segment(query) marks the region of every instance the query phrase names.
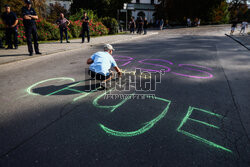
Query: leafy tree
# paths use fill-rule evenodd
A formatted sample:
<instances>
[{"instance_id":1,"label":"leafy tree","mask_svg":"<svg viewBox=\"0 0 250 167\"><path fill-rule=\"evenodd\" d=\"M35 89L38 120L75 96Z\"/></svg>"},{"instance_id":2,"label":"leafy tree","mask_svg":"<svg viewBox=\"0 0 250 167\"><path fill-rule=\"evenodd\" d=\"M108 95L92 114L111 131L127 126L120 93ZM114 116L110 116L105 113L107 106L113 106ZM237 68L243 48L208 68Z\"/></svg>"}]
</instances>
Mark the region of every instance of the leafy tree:
<instances>
[{"instance_id":1,"label":"leafy tree","mask_svg":"<svg viewBox=\"0 0 250 167\"><path fill-rule=\"evenodd\" d=\"M57 3L56 1L56 3L51 6L50 5L50 10L49 14L47 18L47 22L48 21L52 23L55 23L58 18L59 18L60 14L61 13L62 13L66 16L67 15L67 11L64 7L59 4L61 3Z\"/></svg>"},{"instance_id":2,"label":"leafy tree","mask_svg":"<svg viewBox=\"0 0 250 167\"><path fill-rule=\"evenodd\" d=\"M234 19L242 20L246 19L247 15L248 8L247 1L248 0L232 0L230 3L230 7L229 7L231 15L231 20L236 20Z\"/></svg>"},{"instance_id":3,"label":"leafy tree","mask_svg":"<svg viewBox=\"0 0 250 167\"><path fill-rule=\"evenodd\" d=\"M86 12L88 17L89 17L90 20L96 21L98 20L98 16L97 15L94 11L90 10L87 10L79 9L78 12L77 12L69 17L70 20L74 21L81 20L82 16L83 18L83 13Z\"/></svg>"},{"instance_id":4,"label":"leafy tree","mask_svg":"<svg viewBox=\"0 0 250 167\"><path fill-rule=\"evenodd\" d=\"M205 1L195 0L160 0L161 2L160 4L156 6L157 11L156 14L156 18L158 19L162 18L177 22L182 23L184 22L186 18L192 18L190 19L199 18L206 22L210 22L213 20L213 16L210 12L219 7L223 1L224 2L227 0L209 0Z\"/></svg>"},{"instance_id":5,"label":"leafy tree","mask_svg":"<svg viewBox=\"0 0 250 167\"><path fill-rule=\"evenodd\" d=\"M115 18L117 17L117 10L123 8L123 4L125 3L129 3L132 1L130 0L74 0L72 5L71 6L71 12L74 13L78 12L78 11L80 8L93 10L97 13L98 17L105 17L107 16Z\"/></svg>"},{"instance_id":6,"label":"leafy tree","mask_svg":"<svg viewBox=\"0 0 250 167\"><path fill-rule=\"evenodd\" d=\"M5 5L7 4L11 6L11 11L15 12L19 18L20 17L22 16L22 12L21 10L24 5L24 2L19 0L10 0L12 1L4 0L0 0L1 13L2 12L6 11L5 10L4 5Z\"/></svg>"},{"instance_id":7,"label":"leafy tree","mask_svg":"<svg viewBox=\"0 0 250 167\"><path fill-rule=\"evenodd\" d=\"M11 10L16 13L18 17L22 17L22 10L21 10L24 5L25 7L25 4L23 0L0 0L0 5L2 13L4 10L4 5L7 4L11 6ZM36 11L38 15L38 16L42 17L40 16L45 16L46 10L45 0L32 0L32 3L33 7Z\"/></svg>"},{"instance_id":8,"label":"leafy tree","mask_svg":"<svg viewBox=\"0 0 250 167\"><path fill-rule=\"evenodd\" d=\"M117 20L113 18L109 17L105 17L101 19L102 23L109 29L109 34L113 34L118 33L119 26Z\"/></svg>"},{"instance_id":9,"label":"leafy tree","mask_svg":"<svg viewBox=\"0 0 250 167\"><path fill-rule=\"evenodd\" d=\"M228 23L230 19L230 13L228 9L229 6L227 2L221 2L221 4L216 8L212 11L212 22L215 23L222 24L224 23Z\"/></svg>"},{"instance_id":10,"label":"leafy tree","mask_svg":"<svg viewBox=\"0 0 250 167\"><path fill-rule=\"evenodd\" d=\"M32 3L33 7L36 11L38 15L38 16L43 17L47 16L46 15L46 3L45 5L46 0L32 0Z\"/></svg>"}]
</instances>

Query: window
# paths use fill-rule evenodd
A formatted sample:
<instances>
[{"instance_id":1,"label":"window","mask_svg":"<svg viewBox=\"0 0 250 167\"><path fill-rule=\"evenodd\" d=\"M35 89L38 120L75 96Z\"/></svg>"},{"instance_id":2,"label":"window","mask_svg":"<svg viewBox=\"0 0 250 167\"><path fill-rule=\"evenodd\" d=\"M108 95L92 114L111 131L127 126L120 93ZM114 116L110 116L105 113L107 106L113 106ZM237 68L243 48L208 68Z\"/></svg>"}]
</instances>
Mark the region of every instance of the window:
<instances>
[{"instance_id":1,"label":"window","mask_svg":"<svg viewBox=\"0 0 250 167\"><path fill-rule=\"evenodd\" d=\"M153 5L154 4L154 0L151 0L151 4Z\"/></svg>"},{"instance_id":2,"label":"window","mask_svg":"<svg viewBox=\"0 0 250 167\"><path fill-rule=\"evenodd\" d=\"M136 0L136 3L140 3L140 0Z\"/></svg>"}]
</instances>

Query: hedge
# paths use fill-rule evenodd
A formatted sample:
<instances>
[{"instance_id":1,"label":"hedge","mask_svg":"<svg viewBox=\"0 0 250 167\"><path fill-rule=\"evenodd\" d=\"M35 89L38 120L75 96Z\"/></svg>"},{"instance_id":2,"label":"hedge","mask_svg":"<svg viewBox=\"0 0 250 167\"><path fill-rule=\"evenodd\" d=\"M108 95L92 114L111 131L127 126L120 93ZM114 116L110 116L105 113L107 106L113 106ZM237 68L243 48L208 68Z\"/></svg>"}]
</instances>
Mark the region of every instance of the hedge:
<instances>
[{"instance_id":1,"label":"hedge","mask_svg":"<svg viewBox=\"0 0 250 167\"><path fill-rule=\"evenodd\" d=\"M36 20L37 29L39 41L58 40L59 40L60 36L60 34L58 26L54 24L48 22L44 19L38 19L40 20ZM90 35L92 36L96 36L107 35L109 31L102 23L97 21L95 22L91 20L90 21L89 25L90 27ZM69 38L76 38L80 37L82 24L80 20L76 20L78 21L70 21L71 24L70 24L68 28L68 32ZM18 39L21 44L24 44L26 41L25 31L24 29L23 20L22 18L18 18L19 22L17 27L18 31ZM4 26L3 22L0 21L0 37L3 38L5 33L4 30Z\"/></svg>"}]
</instances>

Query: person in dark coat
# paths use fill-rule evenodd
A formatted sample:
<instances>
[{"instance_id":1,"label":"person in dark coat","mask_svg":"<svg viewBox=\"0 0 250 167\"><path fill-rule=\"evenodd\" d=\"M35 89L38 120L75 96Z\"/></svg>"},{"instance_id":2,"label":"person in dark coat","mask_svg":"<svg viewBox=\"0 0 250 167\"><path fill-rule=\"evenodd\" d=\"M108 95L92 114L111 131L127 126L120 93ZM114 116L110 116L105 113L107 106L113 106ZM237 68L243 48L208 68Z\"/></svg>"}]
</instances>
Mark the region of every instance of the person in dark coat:
<instances>
[{"instance_id":1,"label":"person in dark coat","mask_svg":"<svg viewBox=\"0 0 250 167\"><path fill-rule=\"evenodd\" d=\"M17 48L18 50L18 40L17 38L18 34L17 27L18 21L17 17L15 13L11 11L11 9L9 5L5 5L5 10L6 10L2 15L2 19L5 25L6 29L6 40L8 47L5 49L13 49L13 43L16 50ZM13 36L13 41L12 39Z\"/></svg>"},{"instance_id":2,"label":"person in dark coat","mask_svg":"<svg viewBox=\"0 0 250 167\"><path fill-rule=\"evenodd\" d=\"M147 33L148 23L146 16L144 19L144 26L143 24L144 31L144 35L148 34Z\"/></svg>"},{"instance_id":3,"label":"person in dark coat","mask_svg":"<svg viewBox=\"0 0 250 167\"><path fill-rule=\"evenodd\" d=\"M135 17L131 17L131 20L129 24L130 31L131 35L133 32L133 35L135 31L136 25L134 18Z\"/></svg>"},{"instance_id":4,"label":"person in dark coat","mask_svg":"<svg viewBox=\"0 0 250 167\"><path fill-rule=\"evenodd\" d=\"M31 35L33 36L35 52L37 54L42 54L39 51L38 38L36 24L35 20L39 19L38 18L38 17L35 10L31 7L31 2L30 0L26 0L25 2L26 4L27 5L22 8L23 21L25 29L25 31L27 39L27 42L29 54L31 57L33 54L32 40Z\"/></svg>"},{"instance_id":5,"label":"person in dark coat","mask_svg":"<svg viewBox=\"0 0 250 167\"><path fill-rule=\"evenodd\" d=\"M86 12L84 12L84 16L81 18L82 22L82 43L86 42L85 41L85 34L87 33L88 42L90 42L89 26L89 17L88 17Z\"/></svg>"},{"instance_id":6,"label":"person in dark coat","mask_svg":"<svg viewBox=\"0 0 250 167\"><path fill-rule=\"evenodd\" d=\"M238 23L236 19L232 22L230 35L233 35L234 31L236 30L237 26Z\"/></svg>"},{"instance_id":7,"label":"person in dark coat","mask_svg":"<svg viewBox=\"0 0 250 167\"><path fill-rule=\"evenodd\" d=\"M142 18L143 17L139 17L138 22L138 28L137 32L138 34L142 34L142 33L144 22Z\"/></svg>"},{"instance_id":8,"label":"person in dark coat","mask_svg":"<svg viewBox=\"0 0 250 167\"><path fill-rule=\"evenodd\" d=\"M4 49L4 46L3 46L1 38L0 39L0 49Z\"/></svg>"}]
</instances>

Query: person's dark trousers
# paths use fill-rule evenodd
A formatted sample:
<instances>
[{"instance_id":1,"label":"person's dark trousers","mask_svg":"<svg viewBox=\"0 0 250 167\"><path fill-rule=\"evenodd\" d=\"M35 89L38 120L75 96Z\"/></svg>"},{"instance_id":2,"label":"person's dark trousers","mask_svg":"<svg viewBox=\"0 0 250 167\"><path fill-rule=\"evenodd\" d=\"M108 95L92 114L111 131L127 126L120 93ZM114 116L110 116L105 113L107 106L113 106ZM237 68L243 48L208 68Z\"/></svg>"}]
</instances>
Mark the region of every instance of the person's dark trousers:
<instances>
[{"instance_id":1,"label":"person's dark trousers","mask_svg":"<svg viewBox=\"0 0 250 167\"><path fill-rule=\"evenodd\" d=\"M0 40L0 48L4 48L3 45L1 37Z\"/></svg>"},{"instance_id":2,"label":"person's dark trousers","mask_svg":"<svg viewBox=\"0 0 250 167\"><path fill-rule=\"evenodd\" d=\"M147 28L144 28L144 33L146 36L147 32Z\"/></svg>"},{"instance_id":3,"label":"person's dark trousers","mask_svg":"<svg viewBox=\"0 0 250 167\"><path fill-rule=\"evenodd\" d=\"M135 29L136 28L130 28L130 33L133 33L134 35Z\"/></svg>"},{"instance_id":4,"label":"person's dark trousers","mask_svg":"<svg viewBox=\"0 0 250 167\"><path fill-rule=\"evenodd\" d=\"M60 40L62 43L63 39L63 32L65 34L66 40L67 42L68 40L68 35L67 28L60 28Z\"/></svg>"},{"instance_id":5,"label":"person's dark trousers","mask_svg":"<svg viewBox=\"0 0 250 167\"><path fill-rule=\"evenodd\" d=\"M31 35L33 36L34 44L35 52L38 53L39 53L38 42L38 38L36 25L31 25L27 27L25 27L25 29L27 40L28 49L29 53L33 53L32 40Z\"/></svg>"},{"instance_id":6,"label":"person's dark trousers","mask_svg":"<svg viewBox=\"0 0 250 167\"><path fill-rule=\"evenodd\" d=\"M15 47L18 47L18 42L17 35L18 37L17 28L15 27L13 28L7 28L6 31L6 40L8 47L9 48L13 48L13 43ZM13 39L12 37L13 35ZM13 42L14 40L14 44Z\"/></svg>"},{"instance_id":7,"label":"person's dark trousers","mask_svg":"<svg viewBox=\"0 0 250 167\"><path fill-rule=\"evenodd\" d=\"M84 44L85 38L85 33L87 33L88 42L90 42L90 38L89 29L83 29L82 32L82 41Z\"/></svg>"}]
</instances>

